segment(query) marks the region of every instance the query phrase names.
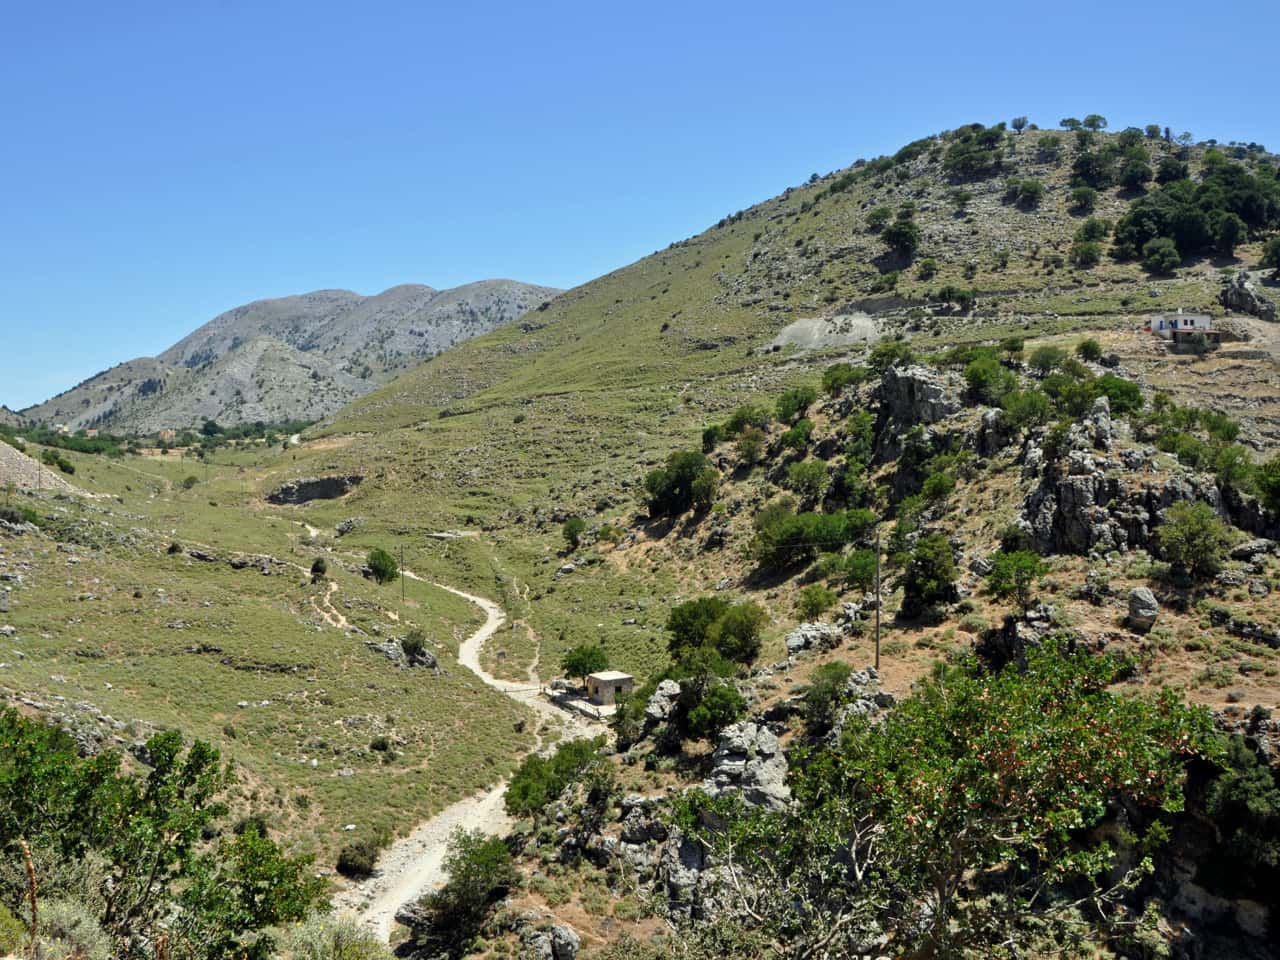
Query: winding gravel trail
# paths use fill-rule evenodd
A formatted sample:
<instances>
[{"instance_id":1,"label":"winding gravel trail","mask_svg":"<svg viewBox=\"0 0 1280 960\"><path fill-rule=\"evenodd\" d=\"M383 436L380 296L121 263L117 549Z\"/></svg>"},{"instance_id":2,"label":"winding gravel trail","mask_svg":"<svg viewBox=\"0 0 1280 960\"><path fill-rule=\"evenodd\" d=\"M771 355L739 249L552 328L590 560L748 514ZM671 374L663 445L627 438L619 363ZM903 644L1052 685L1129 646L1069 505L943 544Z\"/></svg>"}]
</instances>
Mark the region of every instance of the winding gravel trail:
<instances>
[{"instance_id":1,"label":"winding gravel trail","mask_svg":"<svg viewBox=\"0 0 1280 960\"><path fill-rule=\"evenodd\" d=\"M506 782L455 803L392 844L380 857L376 875L335 895L334 907L343 912L351 912L371 927L381 940L389 940L398 907L442 885L446 879L443 864L449 834L459 827L492 835L507 831L513 824L503 805ZM536 676L526 683L513 683L497 679L482 669L479 658L483 645L508 620L503 609L492 601L446 585L425 580L407 569L401 573L410 579L427 582L476 604L486 613L486 622L459 646L458 663L475 673L483 682L559 722L569 721L565 713L540 697ZM541 749L541 736L537 737L532 750Z\"/></svg>"}]
</instances>

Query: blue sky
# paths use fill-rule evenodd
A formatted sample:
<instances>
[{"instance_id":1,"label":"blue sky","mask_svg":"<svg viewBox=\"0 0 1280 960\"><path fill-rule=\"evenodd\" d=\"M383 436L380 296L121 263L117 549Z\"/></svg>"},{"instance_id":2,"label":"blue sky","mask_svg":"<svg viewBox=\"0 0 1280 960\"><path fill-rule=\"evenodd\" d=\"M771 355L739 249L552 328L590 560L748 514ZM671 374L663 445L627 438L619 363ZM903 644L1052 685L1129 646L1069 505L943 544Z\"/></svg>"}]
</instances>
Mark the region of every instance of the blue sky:
<instances>
[{"instance_id":1,"label":"blue sky","mask_svg":"<svg viewBox=\"0 0 1280 960\"><path fill-rule=\"evenodd\" d=\"M1114 128L1156 121L1206 138L1252 140L1280 149L1274 43L1280 21L1275 3L932 3L556 3L469 4L242 0L75 2L7 3L0 38L0 403L28 406L124 359L158 352L219 312L252 299L335 286L370 294L405 281L444 287L492 276L568 287L619 267L804 179L961 123L1024 114L1044 126L1066 115L1105 114Z\"/></svg>"}]
</instances>

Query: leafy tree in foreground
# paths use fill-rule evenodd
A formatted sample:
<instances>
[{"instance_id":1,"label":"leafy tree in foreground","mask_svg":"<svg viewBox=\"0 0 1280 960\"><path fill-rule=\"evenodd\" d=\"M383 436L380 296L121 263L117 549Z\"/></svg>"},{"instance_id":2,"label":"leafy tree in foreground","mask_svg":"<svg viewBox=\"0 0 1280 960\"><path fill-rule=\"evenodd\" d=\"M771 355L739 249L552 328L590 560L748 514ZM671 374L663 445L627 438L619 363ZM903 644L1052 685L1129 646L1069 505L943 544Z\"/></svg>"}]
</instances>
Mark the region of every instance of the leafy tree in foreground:
<instances>
[{"instance_id":1,"label":"leafy tree in foreground","mask_svg":"<svg viewBox=\"0 0 1280 960\"><path fill-rule=\"evenodd\" d=\"M449 878L445 886L423 898L420 903L429 921L429 934L418 942L432 956L461 957L468 953L472 941L480 931L491 909L520 879L505 842L502 838L457 828L450 836L444 866Z\"/></svg>"},{"instance_id":2,"label":"leafy tree in foreground","mask_svg":"<svg viewBox=\"0 0 1280 960\"><path fill-rule=\"evenodd\" d=\"M1088 928L1104 915L1111 931L1136 921L1117 901L1151 866L1147 860L1106 889L1100 880L1115 864L1110 846L1088 834L1117 802L1160 814L1183 809L1184 758L1216 752L1208 712L1184 706L1167 690L1156 701L1112 694L1109 688L1127 666L1120 658L1069 652L1054 639L1028 652L1024 673L1011 666L993 676L972 663L937 670L879 723L854 723L836 749L817 748L794 758L793 792L800 809L782 814L752 812L725 802L689 797L680 823L710 844L729 873L724 902L751 926L787 943L795 956L857 956L883 930L894 930L897 950L914 957L1085 955L1081 941L1107 935ZM699 825L707 808L719 814L725 827L714 836Z\"/></svg>"}]
</instances>

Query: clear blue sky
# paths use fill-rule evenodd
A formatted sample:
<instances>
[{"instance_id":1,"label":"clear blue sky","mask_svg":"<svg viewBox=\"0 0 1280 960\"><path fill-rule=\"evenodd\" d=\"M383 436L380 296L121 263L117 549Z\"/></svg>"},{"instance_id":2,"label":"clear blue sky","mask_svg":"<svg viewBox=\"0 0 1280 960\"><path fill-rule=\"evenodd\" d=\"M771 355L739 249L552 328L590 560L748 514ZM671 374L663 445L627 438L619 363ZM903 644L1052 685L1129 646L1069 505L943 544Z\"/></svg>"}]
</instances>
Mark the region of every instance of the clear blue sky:
<instances>
[{"instance_id":1,"label":"clear blue sky","mask_svg":"<svg viewBox=\"0 0 1280 960\"><path fill-rule=\"evenodd\" d=\"M1280 149L1275 50L1280 18L1274 3L937 3L514 3L348 2L66 0L7 4L0 30L0 403L27 406L125 358L156 353L220 311L253 299L332 286L372 293L403 281L448 286L492 276L568 287L617 268L792 184L941 129L1024 114L1045 126L1065 115L1105 114L1114 128L1156 121L1206 138L1254 140Z\"/></svg>"}]
</instances>

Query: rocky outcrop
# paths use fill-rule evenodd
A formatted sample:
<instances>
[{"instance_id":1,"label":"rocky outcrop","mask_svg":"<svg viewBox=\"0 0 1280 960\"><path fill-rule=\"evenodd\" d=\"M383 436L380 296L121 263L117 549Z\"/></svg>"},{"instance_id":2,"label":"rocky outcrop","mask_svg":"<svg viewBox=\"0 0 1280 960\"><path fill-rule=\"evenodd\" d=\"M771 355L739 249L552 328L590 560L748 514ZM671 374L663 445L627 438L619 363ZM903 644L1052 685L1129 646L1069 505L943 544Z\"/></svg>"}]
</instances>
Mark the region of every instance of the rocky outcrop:
<instances>
[{"instance_id":1,"label":"rocky outcrop","mask_svg":"<svg viewBox=\"0 0 1280 960\"><path fill-rule=\"evenodd\" d=\"M917 424L932 424L958 412L963 405L955 391L948 389L948 385L939 374L923 366L890 367L884 374L875 394L882 404L882 412L891 420L908 427Z\"/></svg>"},{"instance_id":2,"label":"rocky outcrop","mask_svg":"<svg viewBox=\"0 0 1280 960\"><path fill-rule=\"evenodd\" d=\"M790 791L786 783L787 763L777 738L766 726L750 721L742 721L726 728L720 735L712 760L712 772L703 784L703 790L711 796L736 795L748 804L774 810L784 809L790 800Z\"/></svg>"},{"instance_id":3,"label":"rocky outcrop","mask_svg":"<svg viewBox=\"0 0 1280 960\"><path fill-rule=\"evenodd\" d=\"M363 475L353 474L342 476L318 477L305 478L289 481L283 484L266 498L268 502L280 505L296 505L319 499L335 499L345 495L364 480Z\"/></svg>"},{"instance_id":4,"label":"rocky outcrop","mask_svg":"<svg viewBox=\"0 0 1280 960\"><path fill-rule=\"evenodd\" d=\"M844 641L844 632L838 627L829 623L807 622L799 625L785 636L784 641L788 656L792 657L809 650L831 650L839 646Z\"/></svg>"},{"instance_id":5,"label":"rocky outcrop","mask_svg":"<svg viewBox=\"0 0 1280 960\"><path fill-rule=\"evenodd\" d=\"M1218 300L1228 309L1250 314L1271 322L1277 322L1277 305L1264 295L1258 287L1250 280L1247 271L1240 271L1226 280Z\"/></svg>"},{"instance_id":6,"label":"rocky outcrop","mask_svg":"<svg viewBox=\"0 0 1280 960\"><path fill-rule=\"evenodd\" d=\"M1159 613L1159 604L1151 590L1145 587L1138 587L1131 590L1128 596L1128 613L1127 622L1130 628L1143 634L1151 630L1156 621Z\"/></svg>"}]
</instances>

